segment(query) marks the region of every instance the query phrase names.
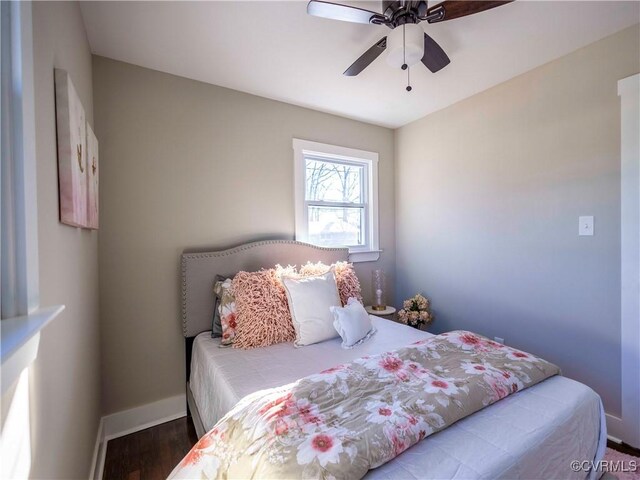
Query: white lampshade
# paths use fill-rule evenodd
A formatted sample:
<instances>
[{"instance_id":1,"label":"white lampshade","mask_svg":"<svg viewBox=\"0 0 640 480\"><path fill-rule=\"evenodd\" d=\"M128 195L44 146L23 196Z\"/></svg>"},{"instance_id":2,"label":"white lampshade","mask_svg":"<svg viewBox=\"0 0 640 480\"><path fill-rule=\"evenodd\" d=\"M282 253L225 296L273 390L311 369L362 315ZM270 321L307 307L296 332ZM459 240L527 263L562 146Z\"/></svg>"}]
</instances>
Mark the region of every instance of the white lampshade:
<instances>
[{"instance_id":1,"label":"white lampshade","mask_svg":"<svg viewBox=\"0 0 640 480\"><path fill-rule=\"evenodd\" d=\"M417 24L404 24L393 29L389 34L387 38L387 61L392 67L401 68L405 63L409 66L416 64L421 60L424 54L424 30ZM404 33L404 42L403 39L403 31Z\"/></svg>"}]
</instances>

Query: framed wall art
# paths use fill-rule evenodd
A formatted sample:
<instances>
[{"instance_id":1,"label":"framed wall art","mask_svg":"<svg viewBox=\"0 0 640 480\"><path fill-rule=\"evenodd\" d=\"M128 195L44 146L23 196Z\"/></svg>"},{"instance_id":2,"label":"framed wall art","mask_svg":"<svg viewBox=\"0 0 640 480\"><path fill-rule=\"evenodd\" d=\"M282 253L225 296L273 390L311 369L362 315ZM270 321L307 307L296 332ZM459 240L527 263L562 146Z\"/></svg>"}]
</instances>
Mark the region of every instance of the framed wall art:
<instances>
[{"instance_id":1,"label":"framed wall art","mask_svg":"<svg viewBox=\"0 0 640 480\"><path fill-rule=\"evenodd\" d=\"M77 227L85 227L87 222L87 190L87 140L85 112L83 106L67 72L56 68L55 75L56 109L58 156L59 193L60 207L60 222Z\"/></svg>"},{"instance_id":2,"label":"framed wall art","mask_svg":"<svg viewBox=\"0 0 640 480\"><path fill-rule=\"evenodd\" d=\"M87 221L86 226L91 229L98 229L99 223L99 169L98 141L90 125L87 123L86 131L87 135L86 146L87 144Z\"/></svg>"}]
</instances>

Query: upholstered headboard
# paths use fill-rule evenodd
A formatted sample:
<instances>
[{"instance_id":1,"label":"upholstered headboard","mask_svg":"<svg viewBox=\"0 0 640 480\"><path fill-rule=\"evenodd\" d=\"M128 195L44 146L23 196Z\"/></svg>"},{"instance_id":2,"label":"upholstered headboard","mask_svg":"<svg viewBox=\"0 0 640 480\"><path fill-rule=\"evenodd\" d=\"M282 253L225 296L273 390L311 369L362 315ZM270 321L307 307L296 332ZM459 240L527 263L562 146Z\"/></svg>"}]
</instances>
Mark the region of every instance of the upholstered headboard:
<instances>
[{"instance_id":1,"label":"upholstered headboard","mask_svg":"<svg viewBox=\"0 0 640 480\"><path fill-rule=\"evenodd\" d=\"M348 260L348 248L326 248L289 240L270 240L245 244L234 248L219 251L198 253L182 253L182 278L181 282L182 294L182 319L183 333L185 337L192 337L211 328L213 309L213 282L217 274L227 276L232 275L242 270L251 271L272 267L276 264L287 265L302 265L309 261L330 264L335 262Z\"/></svg>"}]
</instances>

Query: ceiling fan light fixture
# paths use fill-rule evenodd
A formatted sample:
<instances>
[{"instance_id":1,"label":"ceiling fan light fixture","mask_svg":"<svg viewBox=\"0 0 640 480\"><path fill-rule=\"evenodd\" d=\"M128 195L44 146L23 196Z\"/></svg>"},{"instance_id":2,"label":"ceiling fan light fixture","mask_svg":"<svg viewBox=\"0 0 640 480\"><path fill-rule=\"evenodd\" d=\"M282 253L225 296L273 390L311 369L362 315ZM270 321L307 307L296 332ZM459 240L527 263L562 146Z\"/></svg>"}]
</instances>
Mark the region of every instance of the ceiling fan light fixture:
<instances>
[{"instance_id":1,"label":"ceiling fan light fixture","mask_svg":"<svg viewBox=\"0 0 640 480\"><path fill-rule=\"evenodd\" d=\"M395 68L400 68L404 65L410 66L420 62L424 55L424 30L417 24L404 24L395 28L388 34L387 41L387 63Z\"/></svg>"}]
</instances>

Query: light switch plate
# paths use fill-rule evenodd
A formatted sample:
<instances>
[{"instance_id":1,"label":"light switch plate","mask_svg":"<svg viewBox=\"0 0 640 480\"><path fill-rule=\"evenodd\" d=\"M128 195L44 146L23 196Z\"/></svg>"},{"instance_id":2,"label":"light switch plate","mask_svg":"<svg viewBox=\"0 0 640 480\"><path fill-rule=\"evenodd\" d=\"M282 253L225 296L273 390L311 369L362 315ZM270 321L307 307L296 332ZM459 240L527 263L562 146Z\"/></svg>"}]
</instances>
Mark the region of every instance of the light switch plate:
<instances>
[{"instance_id":1,"label":"light switch plate","mask_svg":"<svg viewBox=\"0 0 640 480\"><path fill-rule=\"evenodd\" d=\"M579 216L579 236L594 236L594 216Z\"/></svg>"}]
</instances>

